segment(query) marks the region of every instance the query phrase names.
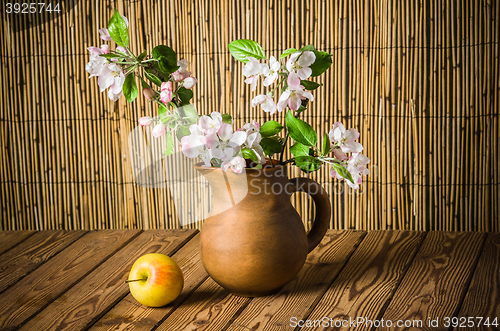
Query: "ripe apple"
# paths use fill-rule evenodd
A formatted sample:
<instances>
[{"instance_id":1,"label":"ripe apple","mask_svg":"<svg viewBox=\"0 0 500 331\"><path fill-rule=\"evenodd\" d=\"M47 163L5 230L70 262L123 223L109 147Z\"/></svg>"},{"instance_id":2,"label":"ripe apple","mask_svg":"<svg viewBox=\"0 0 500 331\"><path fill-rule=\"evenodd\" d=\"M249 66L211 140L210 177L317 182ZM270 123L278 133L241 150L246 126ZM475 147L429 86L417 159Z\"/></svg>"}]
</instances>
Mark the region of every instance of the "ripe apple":
<instances>
[{"instance_id":1,"label":"ripe apple","mask_svg":"<svg viewBox=\"0 0 500 331\"><path fill-rule=\"evenodd\" d=\"M128 280L126 281L129 285L130 291L133 297L140 303L146 306L153 307L161 307L171 302L177 298L183 289L184 281L183 273L175 261L169 257L163 254L151 253L142 256L135 261L130 271Z\"/></svg>"}]
</instances>

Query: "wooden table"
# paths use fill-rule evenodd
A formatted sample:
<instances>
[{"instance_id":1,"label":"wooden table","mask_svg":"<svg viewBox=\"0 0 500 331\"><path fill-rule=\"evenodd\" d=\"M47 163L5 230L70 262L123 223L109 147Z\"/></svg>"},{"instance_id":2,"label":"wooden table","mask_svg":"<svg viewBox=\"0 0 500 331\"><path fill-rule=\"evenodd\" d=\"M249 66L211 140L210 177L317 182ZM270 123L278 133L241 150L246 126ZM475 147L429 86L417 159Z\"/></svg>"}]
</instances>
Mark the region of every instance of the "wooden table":
<instances>
[{"instance_id":1,"label":"wooden table","mask_svg":"<svg viewBox=\"0 0 500 331\"><path fill-rule=\"evenodd\" d=\"M199 234L196 230L106 230L89 232L81 231L0 232L0 329L42 330L81 329L100 330L132 329L145 330L274 330L375 329L369 321L382 330L397 330L396 323L424 323L418 329L446 329L446 317L463 317L462 321L476 325L489 317L490 329L495 329L491 323L500 323L500 233L380 231L329 231L320 245L312 252L299 275L276 295L256 298L244 298L231 295L208 277L200 261ZM149 308L136 303L124 281L133 263L140 255L159 252L172 256L182 268L185 278L185 287L179 298L164 308ZM429 327L430 321L439 323L439 328ZM307 326L315 321L317 328ZM455 328L467 331L473 328Z\"/></svg>"}]
</instances>

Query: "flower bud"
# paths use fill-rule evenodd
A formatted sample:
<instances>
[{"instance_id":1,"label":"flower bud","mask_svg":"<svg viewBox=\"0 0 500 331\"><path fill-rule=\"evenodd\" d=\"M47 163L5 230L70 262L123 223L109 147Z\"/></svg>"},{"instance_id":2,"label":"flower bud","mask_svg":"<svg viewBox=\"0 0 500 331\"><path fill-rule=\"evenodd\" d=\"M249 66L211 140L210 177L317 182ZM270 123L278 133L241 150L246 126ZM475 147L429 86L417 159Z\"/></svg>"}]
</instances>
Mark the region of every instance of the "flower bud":
<instances>
[{"instance_id":1,"label":"flower bud","mask_svg":"<svg viewBox=\"0 0 500 331\"><path fill-rule=\"evenodd\" d=\"M144 90L143 88L143 93L144 97L148 100L152 100L155 96L155 92L153 90L149 88L145 88Z\"/></svg>"},{"instance_id":2,"label":"flower bud","mask_svg":"<svg viewBox=\"0 0 500 331\"><path fill-rule=\"evenodd\" d=\"M164 124L160 123L156 125L152 131L152 133L153 137L158 138L165 134L166 130Z\"/></svg>"},{"instance_id":3,"label":"flower bud","mask_svg":"<svg viewBox=\"0 0 500 331\"><path fill-rule=\"evenodd\" d=\"M148 126L152 123L152 119L148 116L144 117L141 117L138 121L141 126Z\"/></svg>"},{"instance_id":4,"label":"flower bud","mask_svg":"<svg viewBox=\"0 0 500 331\"><path fill-rule=\"evenodd\" d=\"M183 85L186 89L190 89L197 83L197 79L194 77L186 77L188 78L184 79L184 83Z\"/></svg>"}]
</instances>

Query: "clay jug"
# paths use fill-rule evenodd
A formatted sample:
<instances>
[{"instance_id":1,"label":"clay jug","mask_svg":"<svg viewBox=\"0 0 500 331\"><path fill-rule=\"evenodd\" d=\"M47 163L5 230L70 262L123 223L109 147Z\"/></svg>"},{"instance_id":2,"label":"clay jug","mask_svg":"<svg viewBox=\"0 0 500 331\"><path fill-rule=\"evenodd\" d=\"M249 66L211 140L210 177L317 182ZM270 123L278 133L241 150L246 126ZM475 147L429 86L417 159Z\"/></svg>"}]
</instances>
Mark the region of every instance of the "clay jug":
<instances>
[{"instance_id":1,"label":"clay jug","mask_svg":"<svg viewBox=\"0 0 500 331\"><path fill-rule=\"evenodd\" d=\"M273 167L269 164L262 169L245 169L244 173L238 174L230 170L224 172L219 168L206 168L198 164L194 166L208 181L212 190L213 206L203 224L200 240L201 260L208 274L220 285L235 295L251 297L268 295L276 292L297 275L303 266L308 253L317 246L325 234L329 224L331 213L331 207L329 197L325 190L315 181L305 178L288 179L287 167L278 165ZM298 191L308 193L314 200L316 207L316 216L312 227L307 236L300 216L291 204L290 195Z\"/></svg>"}]
</instances>

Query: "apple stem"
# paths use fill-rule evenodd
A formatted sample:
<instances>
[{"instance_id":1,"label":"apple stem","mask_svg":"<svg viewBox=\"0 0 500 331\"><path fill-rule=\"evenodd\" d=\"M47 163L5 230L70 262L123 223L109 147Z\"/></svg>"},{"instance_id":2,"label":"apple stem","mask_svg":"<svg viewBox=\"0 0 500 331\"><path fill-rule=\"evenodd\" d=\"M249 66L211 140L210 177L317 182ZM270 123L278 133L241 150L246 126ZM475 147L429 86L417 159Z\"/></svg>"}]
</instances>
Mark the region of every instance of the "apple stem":
<instances>
[{"instance_id":1,"label":"apple stem","mask_svg":"<svg viewBox=\"0 0 500 331\"><path fill-rule=\"evenodd\" d=\"M129 280L125 280L126 283L134 282L139 281L146 281L147 279L148 278L143 278L141 279Z\"/></svg>"}]
</instances>

